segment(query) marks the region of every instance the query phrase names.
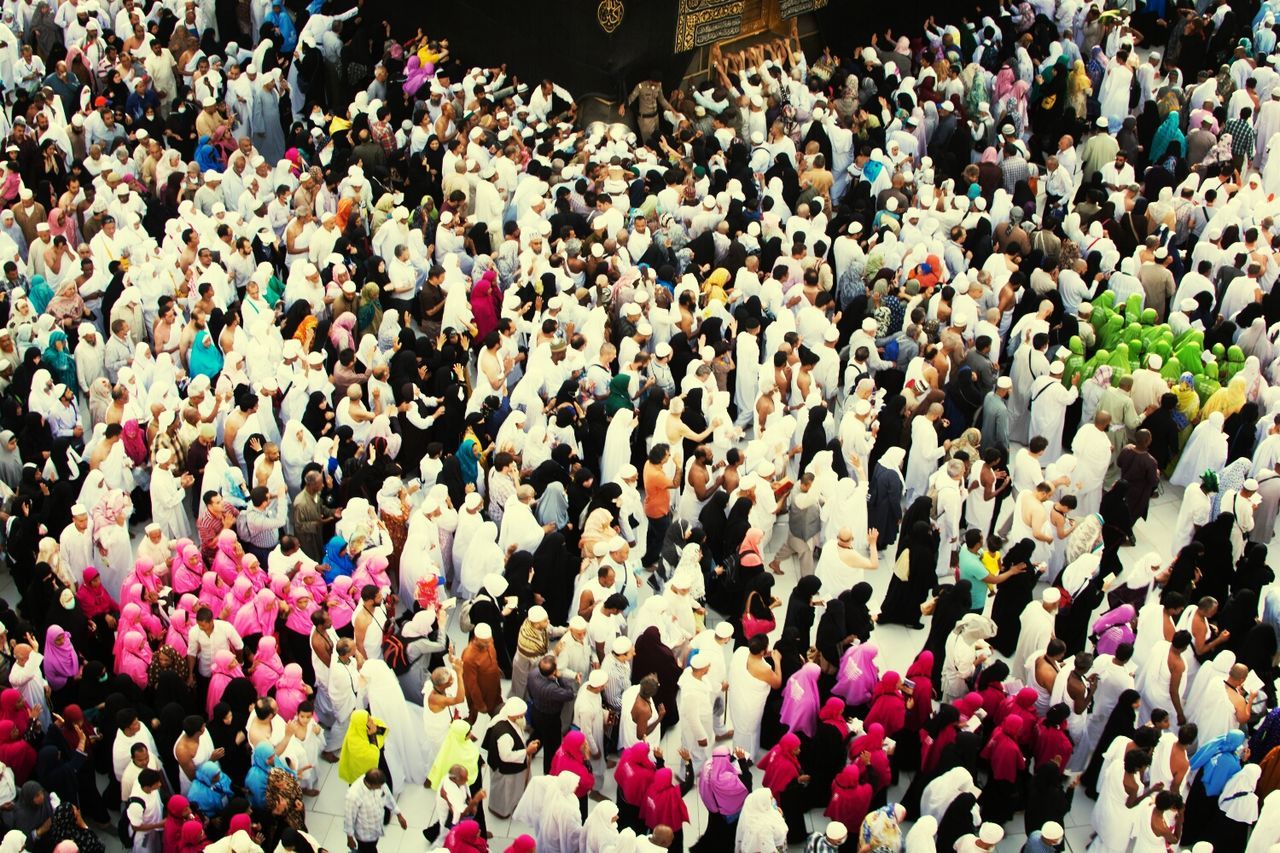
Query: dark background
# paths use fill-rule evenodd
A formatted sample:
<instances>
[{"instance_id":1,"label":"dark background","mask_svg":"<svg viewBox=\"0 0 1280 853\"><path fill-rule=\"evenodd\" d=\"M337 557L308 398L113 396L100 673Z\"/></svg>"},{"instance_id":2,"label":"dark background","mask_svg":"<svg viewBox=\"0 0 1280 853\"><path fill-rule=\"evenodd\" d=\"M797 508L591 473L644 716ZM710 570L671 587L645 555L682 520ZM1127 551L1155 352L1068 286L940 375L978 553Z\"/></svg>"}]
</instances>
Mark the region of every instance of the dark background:
<instances>
[{"instance_id":1,"label":"dark background","mask_svg":"<svg viewBox=\"0 0 1280 853\"><path fill-rule=\"evenodd\" d=\"M404 39L420 27L433 38L449 37L452 54L466 65L486 65L505 58L512 73L531 84L547 76L569 89L577 97L593 94L617 102L638 82L657 70L669 89L676 86L689 68L692 52L673 54L677 0L625 0L624 20L612 34L607 34L597 25L595 0L449 0L425 3L408 0L377 0L396 37ZM815 12L817 44L806 42L807 48L828 45L844 54L867 40L872 32L919 33L919 25L932 13L946 23L961 7L973 4L924 0L916 2L885 2L881 0L829 0L828 6Z\"/></svg>"}]
</instances>

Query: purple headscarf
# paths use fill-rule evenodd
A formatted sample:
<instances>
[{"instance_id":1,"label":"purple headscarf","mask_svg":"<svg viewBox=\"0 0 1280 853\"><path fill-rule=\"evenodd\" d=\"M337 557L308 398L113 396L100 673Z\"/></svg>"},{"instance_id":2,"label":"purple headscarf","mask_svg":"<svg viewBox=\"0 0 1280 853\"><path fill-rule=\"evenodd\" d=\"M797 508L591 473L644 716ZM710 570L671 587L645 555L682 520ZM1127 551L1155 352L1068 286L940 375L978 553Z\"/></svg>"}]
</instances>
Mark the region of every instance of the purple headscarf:
<instances>
[{"instance_id":1,"label":"purple headscarf","mask_svg":"<svg viewBox=\"0 0 1280 853\"><path fill-rule=\"evenodd\" d=\"M78 674L80 667L79 658L72 644L70 634L56 624L49 626L46 632L45 643L42 649L44 656L42 669L46 679L52 689L57 690L62 688ZM55 641L60 637L65 637L64 644L58 645Z\"/></svg>"},{"instance_id":2,"label":"purple headscarf","mask_svg":"<svg viewBox=\"0 0 1280 853\"><path fill-rule=\"evenodd\" d=\"M868 703L879 680L879 675L875 660L878 649L874 643L865 643L852 645L842 656L836 682L832 692L845 700L847 706L858 706Z\"/></svg>"},{"instance_id":3,"label":"purple headscarf","mask_svg":"<svg viewBox=\"0 0 1280 853\"><path fill-rule=\"evenodd\" d=\"M1136 616L1136 609L1131 604L1123 604L1106 613L1097 619L1092 627L1093 634L1097 637L1097 654L1114 654L1117 647L1123 643L1133 644L1135 638L1135 634L1130 624Z\"/></svg>"},{"instance_id":4,"label":"purple headscarf","mask_svg":"<svg viewBox=\"0 0 1280 853\"><path fill-rule=\"evenodd\" d=\"M739 770L733 759L729 746L720 746L715 748L711 758L704 764L698 781L700 797L709 810L728 818L739 813L749 792L739 777Z\"/></svg>"},{"instance_id":5,"label":"purple headscarf","mask_svg":"<svg viewBox=\"0 0 1280 853\"><path fill-rule=\"evenodd\" d=\"M816 729L820 700L818 688L818 678L820 674L820 668L816 663L808 662L794 673L783 688L783 699L780 714L780 721L794 733L812 736Z\"/></svg>"}]
</instances>

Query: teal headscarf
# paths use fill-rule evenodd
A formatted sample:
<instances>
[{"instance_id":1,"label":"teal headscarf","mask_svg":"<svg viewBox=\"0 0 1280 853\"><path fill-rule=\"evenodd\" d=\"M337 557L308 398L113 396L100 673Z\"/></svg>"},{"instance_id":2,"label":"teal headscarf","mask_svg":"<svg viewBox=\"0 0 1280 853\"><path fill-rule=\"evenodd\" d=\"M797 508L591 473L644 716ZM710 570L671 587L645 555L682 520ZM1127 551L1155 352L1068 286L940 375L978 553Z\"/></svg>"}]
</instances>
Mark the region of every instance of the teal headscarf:
<instances>
[{"instance_id":1,"label":"teal headscarf","mask_svg":"<svg viewBox=\"0 0 1280 853\"><path fill-rule=\"evenodd\" d=\"M1178 156L1186 156L1186 141L1185 136L1180 127L1179 111L1170 111L1164 122L1160 125L1154 135L1150 151L1153 156L1153 161L1158 161L1163 159L1170 145L1176 145Z\"/></svg>"},{"instance_id":2,"label":"teal headscarf","mask_svg":"<svg viewBox=\"0 0 1280 853\"><path fill-rule=\"evenodd\" d=\"M31 279L28 297L37 314L43 313L54 296L53 290L42 275L34 275Z\"/></svg>"},{"instance_id":3,"label":"teal headscarf","mask_svg":"<svg viewBox=\"0 0 1280 853\"><path fill-rule=\"evenodd\" d=\"M61 330L55 330L49 334L48 344L42 354L43 366L48 369L57 383L63 384L74 391L78 389L78 382L74 357L69 351L69 343L66 333ZM55 345L59 343L63 344L61 350Z\"/></svg>"},{"instance_id":4,"label":"teal headscarf","mask_svg":"<svg viewBox=\"0 0 1280 853\"><path fill-rule=\"evenodd\" d=\"M1217 797L1231 778L1241 769L1241 763L1237 754L1245 741L1245 735L1243 731L1236 729L1206 743L1197 750L1190 761L1190 770L1201 770L1201 780L1206 793L1212 797Z\"/></svg>"},{"instance_id":5,"label":"teal headscarf","mask_svg":"<svg viewBox=\"0 0 1280 853\"><path fill-rule=\"evenodd\" d=\"M189 355L190 372L192 376L201 375L207 376L211 381L217 377L223 366L224 358L206 327L196 333Z\"/></svg>"}]
</instances>

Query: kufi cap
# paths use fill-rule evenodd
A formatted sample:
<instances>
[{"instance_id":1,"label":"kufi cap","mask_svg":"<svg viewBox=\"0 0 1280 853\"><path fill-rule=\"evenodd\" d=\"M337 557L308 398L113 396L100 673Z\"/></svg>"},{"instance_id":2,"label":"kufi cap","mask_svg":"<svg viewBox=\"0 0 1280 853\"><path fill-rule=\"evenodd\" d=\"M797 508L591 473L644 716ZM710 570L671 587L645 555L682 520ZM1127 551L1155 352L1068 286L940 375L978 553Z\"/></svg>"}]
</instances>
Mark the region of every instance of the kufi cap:
<instances>
[{"instance_id":1,"label":"kufi cap","mask_svg":"<svg viewBox=\"0 0 1280 853\"><path fill-rule=\"evenodd\" d=\"M516 697L513 697L508 699L502 707L501 712L501 716L505 718L519 717L523 717L527 711L527 705L524 700Z\"/></svg>"},{"instance_id":2,"label":"kufi cap","mask_svg":"<svg viewBox=\"0 0 1280 853\"><path fill-rule=\"evenodd\" d=\"M955 108L953 103L949 100L943 102L940 107L941 112L953 112Z\"/></svg>"},{"instance_id":3,"label":"kufi cap","mask_svg":"<svg viewBox=\"0 0 1280 853\"><path fill-rule=\"evenodd\" d=\"M33 199L33 191L28 188L24 187L20 189L19 194L20 199L24 201Z\"/></svg>"},{"instance_id":4,"label":"kufi cap","mask_svg":"<svg viewBox=\"0 0 1280 853\"><path fill-rule=\"evenodd\" d=\"M222 179L222 175L218 170L209 169L204 171L203 175L205 182L220 182Z\"/></svg>"},{"instance_id":5,"label":"kufi cap","mask_svg":"<svg viewBox=\"0 0 1280 853\"><path fill-rule=\"evenodd\" d=\"M861 326L862 331L869 332L875 332L878 328L878 323L874 318L868 317L863 320Z\"/></svg>"},{"instance_id":6,"label":"kufi cap","mask_svg":"<svg viewBox=\"0 0 1280 853\"><path fill-rule=\"evenodd\" d=\"M1169 255L1168 249L1164 246L1159 246L1154 253L1155 258L1159 260L1166 259Z\"/></svg>"},{"instance_id":7,"label":"kufi cap","mask_svg":"<svg viewBox=\"0 0 1280 853\"><path fill-rule=\"evenodd\" d=\"M217 100L211 96L207 96L202 99L201 103L204 108L212 107L216 106Z\"/></svg>"},{"instance_id":8,"label":"kufi cap","mask_svg":"<svg viewBox=\"0 0 1280 853\"><path fill-rule=\"evenodd\" d=\"M837 820L833 820L828 823L825 832L826 838L832 842L838 843L844 841L848 836L848 830L846 826L843 822Z\"/></svg>"},{"instance_id":9,"label":"kufi cap","mask_svg":"<svg viewBox=\"0 0 1280 853\"><path fill-rule=\"evenodd\" d=\"M1098 128L1103 129L1108 128L1108 120L1104 117L1100 117L1096 120L1095 124Z\"/></svg>"},{"instance_id":10,"label":"kufi cap","mask_svg":"<svg viewBox=\"0 0 1280 853\"><path fill-rule=\"evenodd\" d=\"M479 507L483 501L482 497L477 492L470 492L464 499L463 506L467 509L474 509Z\"/></svg>"},{"instance_id":11,"label":"kufi cap","mask_svg":"<svg viewBox=\"0 0 1280 853\"><path fill-rule=\"evenodd\" d=\"M528 612L527 621L536 624L546 621L550 621L546 609L539 605L534 605Z\"/></svg>"},{"instance_id":12,"label":"kufi cap","mask_svg":"<svg viewBox=\"0 0 1280 853\"><path fill-rule=\"evenodd\" d=\"M871 405L868 400L860 398L857 401L854 406L854 414L857 416L865 416L871 412Z\"/></svg>"},{"instance_id":13,"label":"kufi cap","mask_svg":"<svg viewBox=\"0 0 1280 853\"><path fill-rule=\"evenodd\" d=\"M587 681L587 686L594 688L601 688L607 685L608 681L608 676L603 670L598 668L592 670Z\"/></svg>"},{"instance_id":14,"label":"kufi cap","mask_svg":"<svg viewBox=\"0 0 1280 853\"><path fill-rule=\"evenodd\" d=\"M629 653L633 647L631 641L625 636L619 636L614 639L611 645L611 652L616 655L621 655Z\"/></svg>"},{"instance_id":15,"label":"kufi cap","mask_svg":"<svg viewBox=\"0 0 1280 853\"><path fill-rule=\"evenodd\" d=\"M652 335L653 331L652 326L647 322L642 321L637 326L636 330L637 334L644 336Z\"/></svg>"},{"instance_id":16,"label":"kufi cap","mask_svg":"<svg viewBox=\"0 0 1280 853\"><path fill-rule=\"evenodd\" d=\"M1056 587L1051 587L1043 591L1041 598L1042 602L1046 604L1055 605L1061 601L1061 591Z\"/></svg>"},{"instance_id":17,"label":"kufi cap","mask_svg":"<svg viewBox=\"0 0 1280 853\"><path fill-rule=\"evenodd\" d=\"M1060 361L1054 361L1049 368L1049 373L1052 375L1059 376L1063 374L1064 370L1064 364Z\"/></svg>"},{"instance_id":18,"label":"kufi cap","mask_svg":"<svg viewBox=\"0 0 1280 853\"><path fill-rule=\"evenodd\" d=\"M661 343L655 349L655 356L658 358L669 358L672 354L672 349L670 345L666 343Z\"/></svg>"},{"instance_id":19,"label":"kufi cap","mask_svg":"<svg viewBox=\"0 0 1280 853\"><path fill-rule=\"evenodd\" d=\"M324 354L319 352L313 352L308 354L307 358L308 362L311 366L319 367L324 365L325 359Z\"/></svg>"},{"instance_id":20,"label":"kufi cap","mask_svg":"<svg viewBox=\"0 0 1280 853\"><path fill-rule=\"evenodd\" d=\"M1245 490L1252 491L1256 491L1259 485L1257 479L1250 478L1245 480L1243 487Z\"/></svg>"},{"instance_id":21,"label":"kufi cap","mask_svg":"<svg viewBox=\"0 0 1280 853\"><path fill-rule=\"evenodd\" d=\"M722 639L727 639L732 638L734 630L732 624L726 621L722 621L715 626L715 637Z\"/></svg>"},{"instance_id":22,"label":"kufi cap","mask_svg":"<svg viewBox=\"0 0 1280 853\"><path fill-rule=\"evenodd\" d=\"M1049 821L1042 825L1040 832L1043 839L1050 842L1057 842L1062 840L1064 833L1062 825L1055 821Z\"/></svg>"},{"instance_id":23,"label":"kufi cap","mask_svg":"<svg viewBox=\"0 0 1280 853\"><path fill-rule=\"evenodd\" d=\"M569 622L569 628L576 630L585 630L588 626L587 620L580 615L575 614Z\"/></svg>"},{"instance_id":24,"label":"kufi cap","mask_svg":"<svg viewBox=\"0 0 1280 853\"><path fill-rule=\"evenodd\" d=\"M1154 353L1149 355L1147 361L1147 366L1153 370L1160 370L1163 365L1163 358L1159 355Z\"/></svg>"},{"instance_id":25,"label":"kufi cap","mask_svg":"<svg viewBox=\"0 0 1280 853\"><path fill-rule=\"evenodd\" d=\"M492 640L492 627L487 623L482 622L476 625L473 632L476 639L483 640Z\"/></svg>"},{"instance_id":26,"label":"kufi cap","mask_svg":"<svg viewBox=\"0 0 1280 853\"><path fill-rule=\"evenodd\" d=\"M993 822L984 822L980 827L978 833L979 838L983 843L991 845L997 844L1004 838L1005 832L1001 825Z\"/></svg>"},{"instance_id":27,"label":"kufi cap","mask_svg":"<svg viewBox=\"0 0 1280 853\"><path fill-rule=\"evenodd\" d=\"M71 506L71 514L74 516L88 516L88 511L84 505L78 503Z\"/></svg>"},{"instance_id":28,"label":"kufi cap","mask_svg":"<svg viewBox=\"0 0 1280 853\"><path fill-rule=\"evenodd\" d=\"M825 342L836 342L839 338L839 332L836 327L828 325L828 326L824 332L823 338Z\"/></svg>"}]
</instances>

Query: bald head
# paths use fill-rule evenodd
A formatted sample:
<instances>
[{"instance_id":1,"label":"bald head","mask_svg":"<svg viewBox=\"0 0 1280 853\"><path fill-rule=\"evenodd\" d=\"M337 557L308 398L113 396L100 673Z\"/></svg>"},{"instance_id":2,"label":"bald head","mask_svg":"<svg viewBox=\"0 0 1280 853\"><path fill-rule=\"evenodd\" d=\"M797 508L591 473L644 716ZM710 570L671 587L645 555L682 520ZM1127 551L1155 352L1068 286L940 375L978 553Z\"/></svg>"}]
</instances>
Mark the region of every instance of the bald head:
<instances>
[{"instance_id":1,"label":"bald head","mask_svg":"<svg viewBox=\"0 0 1280 853\"><path fill-rule=\"evenodd\" d=\"M1098 430L1106 431L1109 427L1112 421L1110 413L1105 411L1099 411L1095 414L1094 425Z\"/></svg>"}]
</instances>

